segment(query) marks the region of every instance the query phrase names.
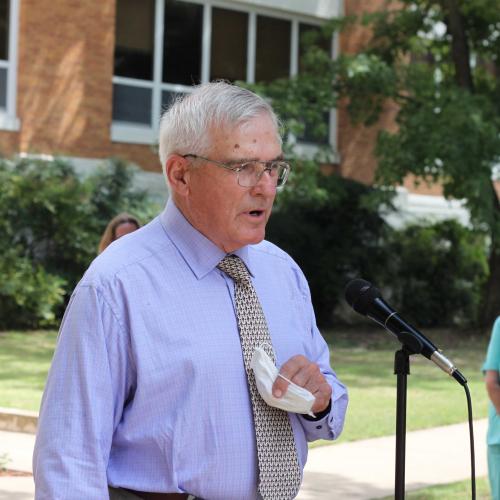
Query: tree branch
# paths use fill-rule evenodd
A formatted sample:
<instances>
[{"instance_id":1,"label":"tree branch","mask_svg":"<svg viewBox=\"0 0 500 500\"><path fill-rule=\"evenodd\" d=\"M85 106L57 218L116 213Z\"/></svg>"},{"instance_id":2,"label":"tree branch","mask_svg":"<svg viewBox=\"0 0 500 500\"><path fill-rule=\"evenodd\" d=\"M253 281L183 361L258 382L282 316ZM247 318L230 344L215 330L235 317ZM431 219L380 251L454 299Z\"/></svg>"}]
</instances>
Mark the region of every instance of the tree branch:
<instances>
[{"instance_id":1,"label":"tree branch","mask_svg":"<svg viewBox=\"0 0 500 500\"><path fill-rule=\"evenodd\" d=\"M455 69L455 78L459 86L468 90L472 93L474 92L474 86L470 64L470 53L467 35L464 24L464 20L457 0L444 0L444 7L448 12L447 26L452 38L452 56Z\"/></svg>"}]
</instances>

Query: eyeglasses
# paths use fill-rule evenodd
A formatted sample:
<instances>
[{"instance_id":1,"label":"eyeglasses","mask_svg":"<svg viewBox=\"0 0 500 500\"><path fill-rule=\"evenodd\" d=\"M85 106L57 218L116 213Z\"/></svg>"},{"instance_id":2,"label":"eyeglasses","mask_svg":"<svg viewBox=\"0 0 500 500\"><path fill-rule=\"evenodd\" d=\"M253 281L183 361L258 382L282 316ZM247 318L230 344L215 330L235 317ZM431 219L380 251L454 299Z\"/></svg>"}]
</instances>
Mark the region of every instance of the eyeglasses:
<instances>
[{"instance_id":1,"label":"eyeglasses","mask_svg":"<svg viewBox=\"0 0 500 500\"><path fill-rule=\"evenodd\" d=\"M196 159L200 159L231 171L235 172L237 176L237 182L242 187L252 187L256 185L266 170L269 174L270 178L274 181L277 188L281 187L286 183L290 170L290 165L287 161L277 160L265 161L255 160L240 162L229 162L225 163L193 154L187 154L182 156L186 158L190 157Z\"/></svg>"}]
</instances>

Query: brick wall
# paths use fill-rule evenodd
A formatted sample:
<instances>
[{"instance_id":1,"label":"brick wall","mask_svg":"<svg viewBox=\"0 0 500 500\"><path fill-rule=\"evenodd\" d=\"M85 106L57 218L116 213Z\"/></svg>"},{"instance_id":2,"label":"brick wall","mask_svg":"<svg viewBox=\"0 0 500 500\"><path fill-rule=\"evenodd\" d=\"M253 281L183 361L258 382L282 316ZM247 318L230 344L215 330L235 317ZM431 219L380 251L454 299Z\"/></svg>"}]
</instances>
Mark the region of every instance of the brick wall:
<instances>
[{"instance_id":1,"label":"brick wall","mask_svg":"<svg viewBox=\"0 0 500 500\"><path fill-rule=\"evenodd\" d=\"M343 175L367 184L372 184L377 166L377 161L374 154L374 149L378 132L383 129L393 132L397 130L395 120L398 110L397 105L393 102L387 101L378 123L367 128L361 125L353 125L350 119L344 102L339 106L338 113L339 130L338 135L339 150L341 157L341 163L340 170ZM340 49L342 53L353 54L359 51L370 38L370 32L365 28L354 26L340 35ZM380 10L384 8L385 0L345 0L345 14L349 15ZM429 185L424 182L416 182L415 176L407 176L402 185L411 192L415 192L420 194L441 195L443 190L439 184Z\"/></svg>"},{"instance_id":2,"label":"brick wall","mask_svg":"<svg viewBox=\"0 0 500 500\"><path fill-rule=\"evenodd\" d=\"M145 169L160 172L160 167L155 150L147 146L112 143L110 139L110 129L112 117L112 89L115 7L115 0L22 0L21 5L19 35L17 108L22 127L18 133L0 132L0 147L6 156L16 152L43 154L56 154L88 158L106 158L112 156L119 156L139 164Z\"/></svg>"},{"instance_id":3,"label":"brick wall","mask_svg":"<svg viewBox=\"0 0 500 500\"><path fill-rule=\"evenodd\" d=\"M338 114L339 131L338 136L339 151L341 156L341 174L367 184L372 184L377 164L373 151L377 135L380 129L395 130L394 118L397 113L397 108L394 103L386 102L386 108L378 124L369 128L359 125L353 125L346 108L347 102L343 101L339 107ZM365 28L355 25L340 34L340 52L346 54L354 54L360 50L370 38L370 32ZM345 4L345 15L355 15L365 12L379 10L383 8L386 0L347 0Z\"/></svg>"}]
</instances>

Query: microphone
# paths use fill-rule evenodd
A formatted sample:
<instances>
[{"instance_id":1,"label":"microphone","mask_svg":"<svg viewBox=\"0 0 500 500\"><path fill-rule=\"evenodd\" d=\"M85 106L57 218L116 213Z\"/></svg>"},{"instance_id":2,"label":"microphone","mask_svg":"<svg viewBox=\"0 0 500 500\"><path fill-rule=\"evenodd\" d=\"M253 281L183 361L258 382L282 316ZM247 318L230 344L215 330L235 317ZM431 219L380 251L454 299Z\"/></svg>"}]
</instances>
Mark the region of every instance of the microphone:
<instances>
[{"instance_id":1,"label":"microphone","mask_svg":"<svg viewBox=\"0 0 500 500\"><path fill-rule=\"evenodd\" d=\"M379 290L369 282L362 279L353 279L347 285L345 291L345 298L348 304L357 312L371 319L396 336L406 349L412 354L421 354L433 362L446 373L454 378L462 385L467 384L467 380L457 369L450 360L443 355L433 343L420 332L401 318L397 312L384 301Z\"/></svg>"}]
</instances>

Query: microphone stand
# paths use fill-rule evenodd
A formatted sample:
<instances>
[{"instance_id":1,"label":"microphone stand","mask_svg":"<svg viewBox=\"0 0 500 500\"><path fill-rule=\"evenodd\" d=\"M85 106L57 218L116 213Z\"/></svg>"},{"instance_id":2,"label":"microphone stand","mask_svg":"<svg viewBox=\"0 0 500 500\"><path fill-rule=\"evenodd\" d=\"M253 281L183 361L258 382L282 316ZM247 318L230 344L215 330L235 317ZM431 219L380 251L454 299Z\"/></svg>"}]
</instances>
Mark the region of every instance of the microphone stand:
<instances>
[{"instance_id":1,"label":"microphone stand","mask_svg":"<svg viewBox=\"0 0 500 500\"><path fill-rule=\"evenodd\" d=\"M396 428L396 446L395 481L395 500L404 500L405 496L405 457L406 435L406 418L407 396L407 377L410 373L410 365L409 356L413 354L417 354L421 352L423 347L421 341L407 332L399 332L398 338L402 344L402 348L395 353L394 366L394 372L397 376Z\"/></svg>"},{"instance_id":2,"label":"microphone stand","mask_svg":"<svg viewBox=\"0 0 500 500\"><path fill-rule=\"evenodd\" d=\"M395 352L394 365L394 374L397 375L397 390L396 413L396 439L395 472L395 500L404 500L405 494L405 457L406 435L406 418L407 396L407 377L410 373L410 365L409 356L411 354L404 345L403 348Z\"/></svg>"}]
</instances>

